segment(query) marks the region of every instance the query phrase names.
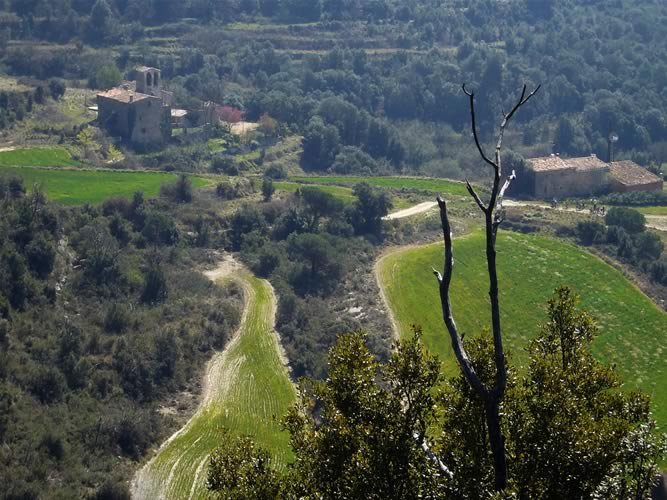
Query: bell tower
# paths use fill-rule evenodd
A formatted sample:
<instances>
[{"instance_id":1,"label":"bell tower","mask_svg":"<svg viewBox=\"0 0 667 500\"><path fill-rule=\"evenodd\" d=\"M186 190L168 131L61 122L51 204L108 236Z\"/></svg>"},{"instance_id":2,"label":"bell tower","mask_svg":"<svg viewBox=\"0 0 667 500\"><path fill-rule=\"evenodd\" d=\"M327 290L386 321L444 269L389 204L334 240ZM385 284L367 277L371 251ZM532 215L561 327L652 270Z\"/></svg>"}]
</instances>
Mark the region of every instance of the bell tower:
<instances>
[{"instance_id":1,"label":"bell tower","mask_svg":"<svg viewBox=\"0 0 667 500\"><path fill-rule=\"evenodd\" d=\"M144 66L136 69L136 91L140 93L156 96L160 95L161 85L161 73L159 69Z\"/></svg>"}]
</instances>

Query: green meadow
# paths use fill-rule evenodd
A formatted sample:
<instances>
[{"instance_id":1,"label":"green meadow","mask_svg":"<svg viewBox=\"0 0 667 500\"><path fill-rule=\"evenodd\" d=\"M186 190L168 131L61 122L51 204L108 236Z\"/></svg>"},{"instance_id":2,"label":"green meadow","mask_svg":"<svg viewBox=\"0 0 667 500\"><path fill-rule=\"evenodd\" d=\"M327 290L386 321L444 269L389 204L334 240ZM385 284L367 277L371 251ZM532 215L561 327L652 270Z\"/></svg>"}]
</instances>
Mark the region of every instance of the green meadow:
<instances>
[{"instance_id":1,"label":"green meadow","mask_svg":"<svg viewBox=\"0 0 667 500\"><path fill-rule=\"evenodd\" d=\"M245 273L236 276L246 282L246 315L236 338L229 343L224 352L216 355L207 368L207 384L202 405L185 427L162 447L154 458L138 473L133 486L133 497L138 499L167 498L206 498L205 484L209 454L222 443L225 429L234 435L243 434L252 436L257 444L270 451L276 467L283 468L291 458L289 435L280 429L280 421L296 398L295 389L289 378L287 370L280 358L277 337L273 329L274 299L269 283Z\"/></svg>"},{"instance_id":2,"label":"green meadow","mask_svg":"<svg viewBox=\"0 0 667 500\"><path fill-rule=\"evenodd\" d=\"M29 189L37 183L50 199L68 205L77 205L86 203L97 204L111 197L123 197L128 198L138 191L143 191L147 197L157 196L162 184L175 181L178 175L170 173L137 172L102 170L87 170L23 167L0 166L0 176L9 175L15 175L23 178L25 186ZM209 184L209 180L199 177L191 177L193 187L202 187Z\"/></svg>"},{"instance_id":3,"label":"green meadow","mask_svg":"<svg viewBox=\"0 0 667 500\"><path fill-rule=\"evenodd\" d=\"M301 183L326 184L349 186L362 182L366 182L374 186L391 189L400 189L419 190L445 194L467 196L467 191L464 183L449 180L432 178L400 177L365 177L343 176L293 176L289 178L292 181Z\"/></svg>"},{"instance_id":4,"label":"green meadow","mask_svg":"<svg viewBox=\"0 0 667 500\"><path fill-rule=\"evenodd\" d=\"M601 260L571 244L547 237L501 232L498 237L497 248L503 336L515 362L521 363L526 360L524 348L546 320L546 303L558 285L570 285L582 298L581 305L593 313L601 330L593 345L594 354L602 361L616 365L628 388L639 387L652 396L654 415L663 431L667 428L667 315L618 271ZM425 342L431 351L438 354L447 373L452 374L457 370L448 335L442 320L438 291L432 268L441 269L443 262L442 243L395 251L387 255L378 264L379 279L402 336L410 335L412 324L422 325ZM452 286L452 302L455 318L463 334L476 335L489 330L490 318L483 233L476 232L454 240L454 272Z\"/></svg>"},{"instance_id":5,"label":"green meadow","mask_svg":"<svg viewBox=\"0 0 667 500\"><path fill-rule=\"evenodd\" d=\"M78 161L74 160L66 149L58 147L47 147L41 148L36 147L32 148L25 148L7 151L0 151L0 167L7 167L14 166L19 167L23 166L44 167L73 167L82 165Z\"/></svg>"}]
</instances>

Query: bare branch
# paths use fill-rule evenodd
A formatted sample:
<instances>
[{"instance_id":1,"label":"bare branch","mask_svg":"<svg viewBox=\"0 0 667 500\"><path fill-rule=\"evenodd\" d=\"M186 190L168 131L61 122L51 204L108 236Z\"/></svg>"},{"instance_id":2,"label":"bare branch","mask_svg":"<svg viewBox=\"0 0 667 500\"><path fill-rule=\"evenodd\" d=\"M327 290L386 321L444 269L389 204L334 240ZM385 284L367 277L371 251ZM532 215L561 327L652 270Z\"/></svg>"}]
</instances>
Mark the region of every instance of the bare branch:
<instances>
[{"instance_id":1,"label":"bare branch","mask_svg":"<svg viewBox=\"0 0 667 500\"><path fill-rule=\"evenodd\" d=\"M539 84L531 93L527 94L527 85L523 86L520 97L508 114L503 112L495 152L495 161L491 161L486 155L480 143L477 131L474 92L467 90L464 83L463 91L469 99L473 135L477 149L482 159L493 168L493 182L489 203L485 206L481 199L470 183L466 180L467 190L485 215L486 254L487 268L489 280L489 293L495 366L496 370L493 387L487 388L482 382L471 363L453 317L450 300L450 286L453 270L453 257L451 228L446 203L440 196L437 200L440 210L445 252L443 273L433 270L439 284L443 318L451 339L454 352L464 377L473 389L484 402L490 448L493 456L495 477L495 489L500 492L507 486L507 468L505 446L501 423L501 406L507 383L507 370L501 328L498 279L495 243L498 228L503 221L502 204L503 198L512 181L516 176L514 170L500 187L502 173L501 162L501 151L505 128L516 112L540 90Z\"/></svg>"},{"instance_id":2,"label":"bare branch","mask_svg":"<svg viewBox=\"0 0 667 500\"><path fill-rule=\"evenodd\" d=\"M451 470L433 453L424 436L420 436L417 432L413 433L413 437L420 446L429 459L430 460L437 465L441 472L447 475L452 480L454 476Z\"/></svg>"},{"instance_id":3,"label":"bare branch","mask_svg":"<svg viewBox=\"0 0 667 500\"><path fill-rule=\"evenodd\" d=\"M540 89L542 85L538 85L528 96L526 96L527 86L524 84L520 98L512 109L509 114L503 113L504 118L501 124L499 133L498 142L496 146L497 152L502 146L502 142L504 134L504 130L508 123L519 108L528 102Z\"/></svg>"},{"instance_id":4,"label":"bare branch","mask_svg":"<svg viewBox=\"0 0 667 500\"><path fill-rule=\"evenodd\" d=\"M485 153L483 149L479 140L477 131L476 122L476 117L474 99L474 91L469 92L466 88L464 83L462 87L465 94L469 97L470 105L471 116L472 130L475 142L478 150L483 160L494 168L497 168L496 164L489 159Z\"/></svg>"},{"instance_id":5,"label":"bare branch","mask_svg":"<svg viewBox=\"0 0 667 500\"><path fill-rule=\"evenodd\" d=\"M468 191L475 201L481 210L482 210L485 214L488 209L484 204L479 196L467 179L464 181L466 182L466 186Z\"/></svg>"},{"instance_id":6,"label":"bare branch","mask_svg":"<svg viewBox=\"0 0 667 500\"><path fill-rule=\"evenodd\" d=\"M443 318L451 339L453 349L464 376L467 381L480 397L484 399L488 398L488 392L481 381L474 368L467 352L464 347L453 316L449 293L453 270L453 255L452 234L446 202L439 196L437 200L440 210L441 219L445 249L445 254L443 274L439 280L439 286ZM439 272L436 276L440 278Z\"/></svg>"}]
</instances>

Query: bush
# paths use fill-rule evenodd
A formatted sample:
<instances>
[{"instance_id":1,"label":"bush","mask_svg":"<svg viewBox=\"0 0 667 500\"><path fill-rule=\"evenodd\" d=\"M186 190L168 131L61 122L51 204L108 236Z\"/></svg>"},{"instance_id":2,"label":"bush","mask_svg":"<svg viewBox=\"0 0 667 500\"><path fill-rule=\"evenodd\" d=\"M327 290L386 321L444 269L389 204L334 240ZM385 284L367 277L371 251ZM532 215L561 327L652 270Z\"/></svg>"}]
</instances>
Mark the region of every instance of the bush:
<instances>
[{"instance_id":1,"label":"bush","mask_svg":"<svg viewBox=\"0 0 667 500\"><path fill-rule=\"evenodd\" d=\"M605 221L608 226L619 226L625 229L629 233L633 234L641 232L645 230L645 216L636 210L623 207L612 207L605 216Z\"/></svg>"},{"instance_id":2,"label":"bush","mask_svg":"<svg viewBox=\"0 0 667 500\"><path fill-rule=\"evenodd\" d=\"M178 232L173 219L162 213L154 211L149 213L146 217L142 234L146 241L155 245L174 245L178 240Z\"/></svg>"},{"instance_id":3,"label":"bush","mask_svg":"<svg viewBox=\"0 0 667 500\"><path fill-rule=\"evenodd\" d=\"M128 486L124 483L107 481L97 490L92 500L130 500L131 498L130 492Z\"/></svg>"},{"instance_id":4,"label":"bush","mask_svg":"<svg viewBox=\"0 0 667 500\"><path fill-rule=\"evenodd\" d=\"M575 234L578 240L583 244L588 246L604 238L606 230L604 225L595 221L582 221L577 223L575 230Z\"/></svg>"},{"instance_id":5,"label":"bush","mask_svg":"<svg viewBox=\"0 0 667 500\"><path fill-rule=\"evenodd\" d=\"M635 242L638 257L643 259L654 260L658 259L662 253L663 249L663 244L661 238L656 234L649 232L643 232L636 237Z\"/></svg>"},{"instance_id":6,"label":"bush","mask_svg":"<svg viewBox=\"0 0 667 500\"><path fill-rule=\"evenodd\" d=\"M271 179L267 177L264 177L262 185L262 194L265 201L270 201L275 191L275 188Z\"/></svg>"},{"instance_id":7,"label":"bush","mask_svg":"<svg viewBox=\"0 0 667 500\"><path fill-rule=\"evenodd\" d=\"M152 262L149 266L144 274L145 283L141 297L141 302L148 304L153 304L164 301L166 299L168 291L166 278L162 269L159 263Z\"/></svg>"},{"instance_id":8,"label":"bush","mask_svg":"<svg viewBox=\"0 0 667 500\"><path fill-rule=\"evenodd\" d=\"M61 399L65 391L66 385L65 378L59 370L53 367L40 367L33 377L30 383L31 392L38 398L41 403L46 404L57 402Z\"/></svg>"},{"instance_id":9,"label":"bush","mask_svg":"<svg viewBox=\"0 0 667 500\"><path fill-rule=\"evenodd\" d=\"M107 310L103 324L105 332L118 334L125 331L128 327L130 323L130 314L126 307L117 303L113 303Z\"/></svg>"},{"instance_id":10,"label":"bush","mask_svg":"<svg viewBox=\"0 0 667 500\"><path fill-rule=\"evenodd\" d=\"M649 270L650 275L652 280L660 284L667 286L667 258L663 257L660 259L655 261L650 265Z\"/></svg>"},{"instance_id":11,"label":"bush","mask_svg":"<svg viewBox=\"0 0 667 500\"><path fill-rule=\"evenodd\" d=\"M282 179L286 179L288 176L287 170L283 166L275 165L270 165L266 170L264 174L267 177L276 180Z\"/></svg>"},{"instance_id":12,"label":"bush","mask_svg":"<svg viewBox=\"0 0 667 500\"><path fill-rule=\"evenodd\" d=\"M193 196L191 180L185 174L181 174L176 182L169 184L163 184L160 189L161 196L165 197L177 203L191 203Z\"/></svg>"},{"instance_id":13,"label":"bush","mask_svg":"<svg viewBox=\"0 0 667 500\"><path fill-rule=\"evenodd\" d=\"M654 191L650 192L613 193L601 198L601 203L611 205L620 205L643 206L656 205L663 206L667 205L667 192L663 191Z\"/></svg>"},{"instance_id":14,"label":"bush","mask_svg":"<svg viewBox=\"0 0 667 500\"><path fill-rule=\"evenodd\" d=\"M42 233L36 236L26 248L25 253L29 267L38 278L42 279L46 279L52 271L55 260L56 252L53 243L45 238Z\"/></svg>"}]
</instances>

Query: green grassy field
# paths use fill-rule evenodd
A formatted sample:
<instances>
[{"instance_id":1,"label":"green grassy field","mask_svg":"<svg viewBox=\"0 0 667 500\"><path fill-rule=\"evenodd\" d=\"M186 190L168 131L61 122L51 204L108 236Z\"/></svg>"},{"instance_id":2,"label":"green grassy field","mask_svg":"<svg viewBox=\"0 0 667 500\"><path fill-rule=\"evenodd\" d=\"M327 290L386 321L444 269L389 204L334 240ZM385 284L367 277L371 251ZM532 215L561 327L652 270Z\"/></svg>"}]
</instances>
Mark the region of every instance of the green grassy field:
<instances>
[{"instance_id":1,"label":"green grassy field","mask_svg":"<svg viewBox=\"0 0 667 500\"><path fill-rule=\"evenodd\" d=\"M629 207L637 210L642 213L646 215L654 215L667 216L667 206L648 206L644 207Z\"/></svg>"},{"instance_id":2,"label":"green grassy field","mask_svg":"<svg viewBox=\"0 0 667 500\"><path fill-rule=\"evenodd\" d=\"M523 348L538 330L538 325L546 320L546 302L556 287L562 284L572 286L582 297L582 305L594 314L600 327L600 334L593 344L594 354L603 361L616 364L628 387L639 387L652 396L654 415L663 431L667 428L667 315L616 270L599 259L571 244L545 237L504 232L499 234L497 247L503 335L515 361L521 363L526 357ZM450 345L449 337L442 320L437 286L431 268L442 269L443 251L441 243L393 252L378 263L379 278L402 335L409 335L412 323L423 326L424 339L431 351L438 354L449 374L456 373L457 369ZM452 301L455 318L462 332L471 335L489 330L488 279L486 273L483 235L477 232L454 241L455 266L452 287Z\"/></svg>"},{"instance_id":3,"label":"green grassy field","mask_svg":"<svg viewBox=\"0 0 667 500\"><path fill-rule=\"evenodd\" d=\"M101 202L110 197L131 197L135 191L143 191L147 197L157 196L162 184L177 180L177 174L166 173L136 172L97 170L53 169L41 168L0 166L0 176L7 175L16 175L22 177L27 188L30 189L34 183L39 184L50 200L56 201L68 205L75 205L87 203L96 204ZM194 188L209 185L209 180L199 177L191 177Z\"/></svg>"},{"instance_id":4,"label":"green grassy field","mask_svg":"<svg viewBox=\"0 0 667 500\"><path fill-rule=\"evenodd\" d=\"M73 159L68 151L63 148L57 147L50 147L36 148L26 148L0 152L0 166L3 167L13 166L18 167L24 166L45 167L69 167L80 166L81 164Z\"/></svg>"},{"instance_id":5,"label":"green grassy field","mask_svg":"<svg viewBox=\"0 0 667 500\"><path fill-rule=\"evenodd\" d=\"M159 452L138 474L133 485L133 499L167 498L172 499L206 497L205 484L209 454L221 443L224 428L235 434L241 433L253 436L257 444L270 451L277 467L282 467L290 460L289 435L280 429L279 421L294 401L296 393L278 353L277 337L273 332L274 307L271 288L266 281L243 273L237 276L245 282L247 293L247 316L236 339L231 341L223 353L216 355L207 369L208 384L202 406L184 428L161 448Z\"/></svg>"},{"instance_id":6,"label":"green grassy field","mask_svg":"<svg viewBox=\"0 0 667 500\"><path fill-rule=\"evenodd\" d=\"M403 177L363 177L341 176L293 176L288 179L295 182L321 184L328 184L350 186L360 182L366 182L374 186L393 189L409 189L429 191L435 193L468 196L464 183L444 179Z\"/></svg>"}]
</instances>

